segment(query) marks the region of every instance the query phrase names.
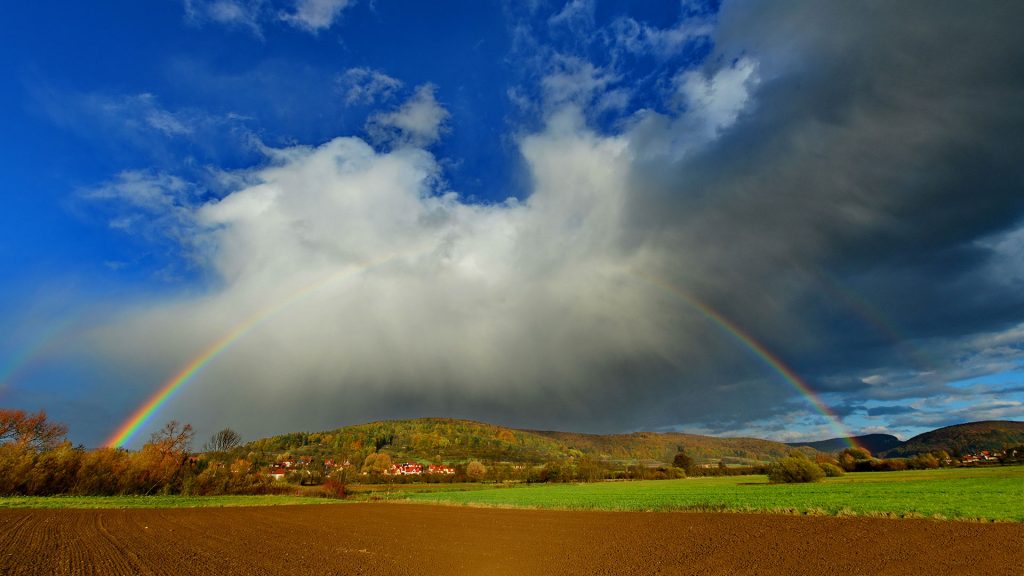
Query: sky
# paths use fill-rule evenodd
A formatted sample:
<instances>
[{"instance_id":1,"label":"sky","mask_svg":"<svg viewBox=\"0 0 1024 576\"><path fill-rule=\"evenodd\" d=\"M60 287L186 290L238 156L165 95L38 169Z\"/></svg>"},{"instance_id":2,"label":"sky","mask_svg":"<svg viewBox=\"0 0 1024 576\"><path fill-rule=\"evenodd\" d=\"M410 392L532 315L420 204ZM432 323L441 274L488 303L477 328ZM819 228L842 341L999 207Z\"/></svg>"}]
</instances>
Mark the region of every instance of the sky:
<instances>
[{"instance_id":1,"label":"sky","mask_svg":"<svg viewBox=\"0 0 1024 576\"><path fill-rule=\"evenodd\" d=\"M248 438L386 419L431 416L467 418L516 427L590 432L673 431L797 440L886 432L905 438L939 426L986 419L1024 420L1024 41L1018 30L1024 11L1017 3L904 2L822 3L566 1L226 0L78 3L41 0L6 6L0 30L0 407L47 411L77 444L100 446L156 393L184 375L124 444L135 448L167 420L193 423L200 438L229 426Z\"/></svg>"}]
</instances>

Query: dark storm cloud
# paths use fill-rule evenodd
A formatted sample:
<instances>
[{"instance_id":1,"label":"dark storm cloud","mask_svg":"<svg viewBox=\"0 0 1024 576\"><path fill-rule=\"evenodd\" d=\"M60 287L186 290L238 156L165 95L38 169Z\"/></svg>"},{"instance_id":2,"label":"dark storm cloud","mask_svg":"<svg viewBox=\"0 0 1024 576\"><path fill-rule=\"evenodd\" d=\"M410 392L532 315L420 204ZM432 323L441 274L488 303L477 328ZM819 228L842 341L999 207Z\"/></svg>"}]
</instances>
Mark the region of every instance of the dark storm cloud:
<instances>
[{"instance_id":1,"label":"dark storm cloud","mask_svg":"<svg viewBox=\"0 0 1024 576\"><path fill-rule=\"evenodd\" d=\"M870 416L896 415L913 413L918 410L907 406L879 406L875 407L867 408L867 414Z\"/></svg>"},{"instance_id":2,"label":"dark storm cloud","mask_svg":"<svg viewBox=\"0 0 1024 576\"><path fill-rule=\"evenodd\" d=\"M676 291L691 294L763 343L837 406L862 406L867 399L902 399L954 393L947 380L1009 367L1023 356L1024 275L995 274L1014 258L999 240L1024 219L1024 44L1018 30L1024 8L1009 4L788 3L724 5L711 37L716 49L700 70L671 70L657 81L667 95L658 110L629 111L615 131L588 128L588 113L626 102L617 70L596 67L581 54L558 54L532 106L544 127L518 140L534 190L526 200L490 205L467 203L445 189L440 162L425 149L440 135L445 110L435 101L429 115L406 103L383 113L407 136L430 132L431 138L401 140L386 154L354 137L269 151L272 165L249 173L257 182L195 210L195 222L219 249L211 257L221 291L193 300L158 303L96 333L100 357L190 356L196 342L214 341L236 322L335 272L357 268L346 280L274 317L205 372L203 393L180 397L179 410L210 429L226 419L246 434L325 427L374 418L426 415L465 416L521 426L601 431L664 427L785 434L823 423L810 404L746 342ZM899 406L869 409L907 418L918 416ZM142 334L161 334L164 346L143 345ZM921 344L944 354L919 362ZM1014 405L1000 405L985 413L1007 413Z\"/></svg>"},{"instance_id":3,"label":"dark storm cloud","mask_svg":"<svg viewBox=\"0 0 1024 576\"><path fill-rule=\"evenodd\" d=\"M1011 22L1022 16L1020 6L1001 4L973 7L966 14L961 4L808 4L723 5L715 38L718 50L709 67L722 66L741 56L755 60L760 81L749 110L716 143L664 170L661 156L638 169L635 181L644 194L632 196L631 208L638 235L648 242L667 241L696 256L671 273L674 279L744 324L807 371L824 375L838 367L863 368L873 360L892 360L893 338L951 337L1011 327L1024 317L1024 294L1019 285L990 281L994 252L977 241L1020 224L1024 199L1024 94L1024 45ZM830 282L854 294L902 333L884 334L866 322L856 326L858 311L845 305ZM663 134L655 133L649 144L663 146ZM807 314L829 308L832 314Z\"/></svg>"}]
</instances>

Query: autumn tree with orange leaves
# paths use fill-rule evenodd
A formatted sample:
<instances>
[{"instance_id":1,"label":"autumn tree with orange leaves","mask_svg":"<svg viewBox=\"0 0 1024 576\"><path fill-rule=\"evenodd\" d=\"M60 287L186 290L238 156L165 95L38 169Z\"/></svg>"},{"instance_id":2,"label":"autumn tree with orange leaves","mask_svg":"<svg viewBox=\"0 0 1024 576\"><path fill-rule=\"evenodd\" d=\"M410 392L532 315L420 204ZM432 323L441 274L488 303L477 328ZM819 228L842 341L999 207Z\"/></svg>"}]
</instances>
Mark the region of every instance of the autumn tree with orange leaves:
<instances>
[{"instance_id":1,"label":"autumn tree with orange leaves","mask_svg":"<svg viewBox=\"0 0 1024 576\"><path fill-rule=\"evenodd\" d=\"M40 411L34 414L27 413L22 410L0 409L0 444L10 443L22 448L38 451L46 451L54 448L62 442L67 432L66 425L48 422L44 411Z\"/></svg>"}]
</instances>

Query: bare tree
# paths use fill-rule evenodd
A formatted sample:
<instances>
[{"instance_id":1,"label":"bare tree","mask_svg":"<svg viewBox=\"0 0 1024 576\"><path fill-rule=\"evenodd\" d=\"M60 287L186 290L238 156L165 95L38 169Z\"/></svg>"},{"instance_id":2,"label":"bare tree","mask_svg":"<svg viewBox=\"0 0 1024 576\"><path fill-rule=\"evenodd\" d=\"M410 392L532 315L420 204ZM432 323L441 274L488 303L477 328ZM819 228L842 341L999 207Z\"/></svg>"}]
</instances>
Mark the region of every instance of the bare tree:
<instances>
[{"instance_id":1,"label":"bare tree","mask_svg":"<svg viewBox=\"0 0 1024 576\"><path fill-rule=\"evenodd\" d=\"M225 428L212 436L204 446L204 451L228 451L241 445L242 440L240 434L229 428Z\"/></svg>"},{"instance_id":2,"label":"bare tree","mask_svg":"<svg viewBox=\"0 0 1024 576\"><path fill-rule=\"evenodd\" d=\"M171 420L165 424L163 428L151 434L150 440L149 444L157 446L164 453L175 453L187 455L191 447L191 442L194 436L194 432L191 424L180 425L176 420Z\"/></svg>"},{"instance_id":3,"label":"bare tree","mask_svg":"<svg viewBox=\"0 0 1024 576\"><path fill-rule=\"evenodd\" d=\"M182 425L172 419L161 429L152 434L149 442L144 445L137 458L144 471L142 483L146 488L143 493L149 494L158 488L172 492L177 488L188 458L194 433L191 424Z\"/></svg>"}]
</instances>

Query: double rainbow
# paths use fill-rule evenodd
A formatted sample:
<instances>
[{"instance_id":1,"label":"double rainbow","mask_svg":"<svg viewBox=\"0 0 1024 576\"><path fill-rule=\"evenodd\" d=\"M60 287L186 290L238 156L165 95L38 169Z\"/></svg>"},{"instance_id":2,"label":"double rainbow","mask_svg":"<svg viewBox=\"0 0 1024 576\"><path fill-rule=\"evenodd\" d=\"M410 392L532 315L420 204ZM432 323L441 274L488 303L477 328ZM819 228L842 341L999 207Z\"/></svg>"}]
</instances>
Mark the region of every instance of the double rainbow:
<instances>
[{"instance_id":1,"label":"double rainbow","mask_svg":"<svg viewBox=\"0 0 1024 576\"><path fill-rule=\"evenodd\" d=\"M260 310L235 326L223 336L209 345L168 380L123 422L105 442L104 446L114 448L120 447L127 443L183 386L192 380L210 363L255 329L282 311L338 280L360 273L394 259L398 255L391 255L365 262L333 274L326 278L301 288L274 306Z\"/></svg>"},{"instance_id":2,"label":"double rainbow","mask_svg":"<svg viewBox=\"0 0 1024 576\"><path fill-rule=\"evenodd\" d=\"M33 338L20 350L6 361L0 364L0 393L4 392L16 378L19 374L38 361L70 335L71 329L78 319L78 314L69 313L40 332Z\"/></svg>"},{"instance_id":3,"label":"double rainbow","mask_svg":"<svg viewBox=\"0 0 1024 576\"><path fill-rule=\"evenodd\" d=\"M303 288L275 306L260 311L234 327L222 337L212 343L168 380L125 421L116 430L104 444L108 447L120 447L127 443L160 409L173 395L198 374L211 362L256 328L286 308L342 277L350 276L393 259L394 255L362 264L351 270L343 271ZM852 448L859 447L841 420L821 399L818 395L798 374L751 335L729 319L683 290L664 280L638 271L638 276L674 294L753 354L808 400L815 410L823 416L837 435Z\"/></svg>"},{"instance_id":4,"label":"double rainbow","mask_svg":"<svg viewBox=\"0 0 1024 576\"><path fill-rule=\"evenodd\" d=\"M748 350L776 373L810 403L813 408L824 417L837 436L843 440L850 448L861 448L854 439L852 434L843 424L840 418L823 402L818 394L791 368L746 331L711 307L680 288L660 278L641 272L637 272L638 276L672 293L701 314L704 318L727 334L743 347Z\"/></svg>"}]
</instances>

